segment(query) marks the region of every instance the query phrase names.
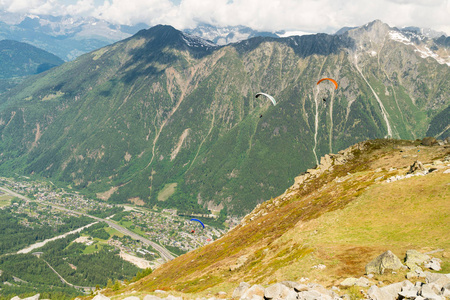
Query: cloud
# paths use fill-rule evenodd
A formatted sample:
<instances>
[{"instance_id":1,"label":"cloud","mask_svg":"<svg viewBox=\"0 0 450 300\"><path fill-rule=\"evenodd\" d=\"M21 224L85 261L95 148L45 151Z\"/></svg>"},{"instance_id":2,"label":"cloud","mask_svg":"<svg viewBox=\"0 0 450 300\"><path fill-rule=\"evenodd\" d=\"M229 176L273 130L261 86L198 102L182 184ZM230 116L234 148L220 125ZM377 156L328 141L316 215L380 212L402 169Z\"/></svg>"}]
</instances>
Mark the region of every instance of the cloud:
<instances>
[{"instance_id":1,"label":"cloud","mask_svg":"<svg viewBox=\"0 0 450 300\"><path fill-rule=\"evenodd\" d=\"M57 15L65 14L78 15L91 15L114 23L131 24L143 22L151 26L158 24L169 24L179 29L191 28L200 23L207 23L220 26L244 25L259 30L273 31L282 30L300 30L312 32L326 32L331 33L345 26L359 26L377 19L396 27L411 26L427 27L450 34L450 7L449 0L366 0L357 1L337 0L69 0L24 0L0 0L0 8L13 12L47 13Z\"/></svg>"},{"instance_id":2,"label":"cloud","mask_svg":"<svg viewBox=\"0 0 450 300\"><path fill-rule=\"evenodd\" d=\"M131 25L142 22L152 25L160 24L165 22L165 16L171 12L174 8L174 4L168 0L114 0L110 1L106 1L94 11L93 15L111 22Z\"/></svg>"}]
</instances>

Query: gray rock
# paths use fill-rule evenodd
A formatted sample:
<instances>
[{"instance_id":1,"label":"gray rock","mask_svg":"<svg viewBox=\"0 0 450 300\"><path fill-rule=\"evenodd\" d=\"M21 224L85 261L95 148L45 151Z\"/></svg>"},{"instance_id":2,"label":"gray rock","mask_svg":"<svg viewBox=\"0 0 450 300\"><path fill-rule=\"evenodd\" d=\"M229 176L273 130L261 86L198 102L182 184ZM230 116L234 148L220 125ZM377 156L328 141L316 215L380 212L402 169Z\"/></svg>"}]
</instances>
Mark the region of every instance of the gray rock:
<instances>
[{"instance_id":1,"label":"gray rock","mask_svg":"<svg viewBox=\"0 0 450 300\"><path fill-rule=\"evenodd\" d=\"M439 288L440 289L448 284L450 284L450 277L444 274L433 273L429 272L425 272L426 274L426 283L428 284L432 283L436 284Z\"/></svg>"},{"instance_id":2,"label":"gray rock","mask_svg":"<svg viewBox=\"0 0 450 300\"><path fill-rule=\"evenodd\" d=\"M293 289L297 292L305 291L308 290L308 286L304 284L299 283L291 281L284 281L280 283L292 289Z\"/></svg>"},{"instance_id":3,"label":"gray rock","mask_svg":"<svg viewBox=\"0 0 450 300\"><path fill-rule=\"evenodd\" d=\"M92 300L110 300L110 298L105 296L100 293L96 295ZM144 300L146 300L145 298Z\"/></svg>"},{"instance_id":4,"label":"gray rock","mask_svg":"<svg viewBox=\"0 0 450 300\"><path fill-rule=\"evenodd\" d=\"M403 298L408 299L414 299L418 296L418 292L420 292L416 289L412 289L410 290L402 291L398 294Z\"/></svg>"},{"instance_id":5,"label":"gray rock","mask_svg":"<svg viewBox=\"0 0 450 300\"><path fill-rule=\"evenodd\" d=\"M415 161L410 167L409 172L408 170L407 174L412 174L417 171L425 171L425 169L423 165L420 161Z\"/></svg>"},{"instance_id":6,"label":"gray rock","mask_svg":"<svg viewBox=\"0 0 450 300\"><path fill-rule=\"evenodd\" d=\"M17 296L14 297L9 300L21 300L21 298Z\"/></svg>"},{"instance_id":7,"label":"gray rock","mask_svg":"<svg viewBox=\"0 0 450 300\"><path fill-rule=\"evenodd\" d=\"M356 278L350 277L352 278L347 278L340 283L339 285L345 287L350 287L355 285L357 281L357 278Z\"/></svg>"},{"instance_id":8,"label":"gray rock","mask_svg":"<svg viewBox=\"0 0 450 300\"><path fill-rule=\"evenodd\" d=\"M40 294L36 294L36 295L22 299L23 300L39 300L40 296Z\"/></svg>"},{"instance_id":9,"label":"gray rock","mask_svg":"<svg viewBox=\"0 0 450 300\"><path fill-rule=\"evenodd\" d=\"M289 293L290 289L290 288L283 284L279 283L276 283L271 285L264 290L264 298L269 299L285 299Z\"/></svg>"},{"instance_id":10,"label":"gray rock","mask_svg":"<svg viewBox=\"0 0 450 300\"><path fill-rule=\"evenodd\" d=\"M405 288L412 287L413 285L410 281L406 280L405 281L391 284L383 287L380 289L396 299L399 293Z\"/></svg>"},{"instance_id":11,"label":"gray rock","mask_svg":"<svg viewBox=\"0 0 450 300\"><path fill-rule=\"evenodd\" d=\"M337 297L337 294L333 291L327 289L321 285L312 283L313 284L308 284L310 292L312 290L319 292L323 297L326 296L330 298L331 299Z\"/></svg>"},{"instance_id":12,"label":"gray rock","mask_svg":"<svg viewBox=\"0 0 450 300\"><path fill-rule=\"evenodd\" d=\"M265 290L263 286L259 285L253 285L243 293L243 295L239 298L242 299L254 299L254 300L258 299L262 299L264 298Z\"/></svg>"},{"instance_id":13,"label":"gray rock","mask_svg":"<svg viewBox=\"0 0 450 300\"><path fill-rule=\"evenodd\" d=\"M131 296L129 297L122 299L124 300L140 300L140 298L135 296Z\"/></svg>"},{"instance_id":14,"label":"gray rock","mask_svg":"<svg viewBox=\"0 0 450 300\"><path fill-rule=\"evenodd\" d=\"M365 268L366 274L374 273L375 274L383 274L386 269L395 270L401 269L403 265L400 260L400 259L389 250L388 250L367 264Z\"/></svg>"},{"instance_id":15,"label":"gray rock","mask_svg":"<svg viewBox=\"0 0 450 300\"><path fill-rule=\"evenodd\" d=\"M424 267L435 271L440 271L441 269L440 262L442 261L436 258L432 258L431 260L424 264Z\"/></svg>"},{"instance_id":16,"label":"gray rock","mask_svg":"<svg viewBox=\"0 0 450 300\"><path fill-rule=\"evenodd\" d=\"M301 300L319 300L317 299L324 300L332 300L332 298L330 296L322 294L319 291L315 290L307 290L309 291L305 291L298 293L298 299Z\"/></svg>"},{"instance_id":17,"label":"gray rock","mask_svg":"<svg viewBox=\"0 0 450 300\"><path fill-rule=\"evenodd\" d=\"M183 298L181 297L177 297L172 295L169 295L165 298L162 299L166 300L183 300Z\"/></svg>"},{"instance_id":18,"label":"gray rock","mask_svg":"<svg viewBox=\"0 0 450 300\"><path fill-rule=\"evenodd\" d=\"M450 298L450 283L445 285L444 285L441 290L441 295L447 298Z\"/></svg>"},{"instance_id":19,"label":"gray rock","mask_svg":"<svg viewBox=\"0 0 450 300\"><path fill-rule=\"evenodd\" d=\"M396 296L390 294L386 291L382 290L382 289L375 285L372 285L367 292L369 299L376 300L395 300L396 298Z\"/></svg>"},{"instance_id":20,"label":"gray rock","mask_svg":"<svg viewBox=\"0 0 450 300\"><path fill-rule=\"evenodd\" d=\"M431 137L426 137L422 139L421 144L426 146L430 146L437 145L438 143L436 139L437 138Z\"/></svg>"},{"instance_id":21,"label":"gray rock","mask_svg":"<svg viewBox=\"0 0 450 300\"><path fill-rule=\"evenodd\" d=\"M414 279L419 277L419 275L415 272L409 272L406 274L406 278L409 280Z\"/></svg>"},{"instance_id":22,"label":"gray rock","mask_svg":"<svg viewBox=\"0 0 450 300\"><path fill-rule=\"evenodd\" d=\"M297 300L298 295L297 292L296 293L293 289L289 289L288 294L287 293L286 298L283 299L287 300Z\"/></svg>"},{"instance_id":23,"label":"gray rock","mask_svg":"<svg viewBox=\"0 0 450 300\"><path fill-rule=\"evenodd\" d=\"M245 255L243 255L236 260L235 264L231 265L229 268L230 271L233 271L240 268L241 267L248 261L248 257Z\"/></svg>"},{"instance_id":24,"label":"gray rock","mask_svg":"<svg viewBox=\"0 0 450 300\"><path fill-rule=\"evenodd\" d=\"M372 282L366 278L362 277L361 277L356 281L355 285L359 287L368 287L372 285L374 283Z\"/></svg>"},{"instance_id":25,"label":"gray rock","mask_svg":"<svg viewBox=\"0 0 450 300\"><path fill-rule=\"evenodd\" d=\"M240 298L244 293L247 290L251 287L251 285L245 282L241 282L239 286L235 289L232 295L233 298Z\"/></svg>"},{"instance_id":26,"label":"gray rock","mask_svg":"<svg viewBox=\"0 0 450 300\"><path fill-rule=\"evenodd\" d=\"M160 300L162 299L154 295L147 295L142 299L145 300Z\"/></svg>"},{"instance_id":27,"label":"gray rock","mask_svg":"<svg viewBox=\"0 0 450 300\"><path fill-rule=\"evenodd\" d=\"M430 259L430 256L423 254L416 250L407 250L406 253L405 259L405 263L409 268L409 264L421 265L422 264ZM413 270L412 268L409 269Z\"/></svg>"},{"instance_id":28,"label":"gray rock","mask_svg":"<svg viewBox=\"0 0 450 300\"><path fill-rule=\"evenodd\" d=\"M362 277L358 278L348 278L341 282L340 285L341 286L348 287L352 286L367 287L371 286L374 283L372 282L366 278Z\"/></svg>"},{"instance_id":29,"label":"gray rock","mask_svg":"<svg viewBox=\"0 0 450 300\"><path fill-rule=\"evenodd\" d=\"M427 285L423 285L421 290L420 295L426 299L433 300L445 300L444 297L441 296L436 294L433 290L430 285L426 284Z\"/></svg>"}]
</instances>

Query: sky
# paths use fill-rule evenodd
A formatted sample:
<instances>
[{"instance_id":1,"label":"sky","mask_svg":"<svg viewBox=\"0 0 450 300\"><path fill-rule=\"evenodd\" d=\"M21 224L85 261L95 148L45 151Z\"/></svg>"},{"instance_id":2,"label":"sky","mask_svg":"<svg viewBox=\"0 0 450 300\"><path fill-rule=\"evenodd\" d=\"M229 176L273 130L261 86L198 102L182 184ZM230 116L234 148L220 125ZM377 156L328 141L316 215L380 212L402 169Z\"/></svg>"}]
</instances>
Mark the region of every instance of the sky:
<instances>
[{"instance_id":1,"label":"sky","mask_svg":"<svg viewBox=\"0 0 450 300\"><path fill-rule=\"evenodd\" d=\"M0 0L0 9L11 12L38 14L86 16L92 16L117 24L133 25L139 23L145 23L150 26L161 24L171 25L178 29L194 28L198 23L206 23L217 26L229 26L242 25L250 27L256 30L273 32L282 30L291 31L296 30L315 33L319 32L332 33L345 26L353 27L362 25L378 19L394 27L414 26L429 28L450 34L450 0L333 0Z\"/></svg>"}]
</instances>

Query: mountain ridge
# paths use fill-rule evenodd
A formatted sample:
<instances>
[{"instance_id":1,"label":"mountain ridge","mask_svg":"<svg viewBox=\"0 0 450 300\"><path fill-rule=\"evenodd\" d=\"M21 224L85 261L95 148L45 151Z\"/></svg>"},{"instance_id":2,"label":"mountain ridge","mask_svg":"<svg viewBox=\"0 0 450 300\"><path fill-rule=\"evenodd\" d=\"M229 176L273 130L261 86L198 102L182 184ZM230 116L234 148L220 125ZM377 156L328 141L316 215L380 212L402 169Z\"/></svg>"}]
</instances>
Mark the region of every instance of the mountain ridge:
<instances>
[{"instance_id":1,"label":"mountain ridge","mask_svg":"<svg viewBox=\"0 0 450 300\"><path fill-rule=\"evenodd\" d=\"M440 121L448 106L448 65L440 63L434 57L421 58L415 45L390 38L389 31L398 32L382 22L376 21L338 36L322 34L278 39L257 37L231 45L215 47L206 41L188 36L171 27L161 26L141 31L135 36L87 54L32 80L2 98L1 117L3 121L1 150L3 154L0 167L3 172L10 171L13 163L16 171L43 176L94 195L109 191L109 201L122 203L136 197L151 206L175 207L182 211L226 210L232 214L244 214L266 199L274 197L291 185L298 171L313 167L323 154L335 152L359 141L376 137L414 138L421 137L433 130L443 138L448 134L447 124ZM276 107L253 97L259 91L268 92L278 100ZM340 87L336 91L325 83L318 86L316 82L323 77L337 78ZM158 200L159 192L175 184L178 188L164 201ZM382 44L370 43L372 39L386 42Z\"/></svg>"}]
</instances>

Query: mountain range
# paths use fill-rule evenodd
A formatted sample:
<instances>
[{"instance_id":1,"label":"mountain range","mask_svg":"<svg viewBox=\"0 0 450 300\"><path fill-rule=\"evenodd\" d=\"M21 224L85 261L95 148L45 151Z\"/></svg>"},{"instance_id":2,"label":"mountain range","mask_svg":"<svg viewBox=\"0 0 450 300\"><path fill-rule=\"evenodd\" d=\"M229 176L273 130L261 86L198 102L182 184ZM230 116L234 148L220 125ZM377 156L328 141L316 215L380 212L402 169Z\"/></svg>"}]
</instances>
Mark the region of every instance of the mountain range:
<instances>
[{"instance_id":1,"label":"mountain range","mask_svg":"<svg viewBox=\"0 0 450 300\"><path fill-rule=\"evenodd\" d=\"M97 49L117 41L128 37L140 30L149 27L145 24L138 24L134 26L120 25L116 25L105 21L90 17L82 17L62 16L19 14L0 11L0 39L8 39L27 43L52 53L66 61L72 60L80 55Z\"/></svg>"},{"instance_id":2,"label":"mountain range","mask_svg":"<svg viewBox=\"0 0 450 300\"><path fill-rule=\"evenodd\" d=\"M373 22L335 35L321 34L281 38L257 37L223 46L162 24L140 32L131 37L87 54L29 79L15 89L0 96L0 171L46 177L54 182L112 202L143 202L150 206L175 207L184 212L226 211L230 214L242 216L264 201L280 194L293 183L293 178L301 172L318 165L321 155L336 152L362 140L377 138L416 139L424 136L447 137L450 130L448 37L429 38L412 31L407 32L392 28L380 21ZM275 107L268 99L255 98L256 92L265 92L275 97L278 103ZM316 84L323 77L333 78L339 83L337 90L329 80Z\"/></svg>"}]
</instances>

